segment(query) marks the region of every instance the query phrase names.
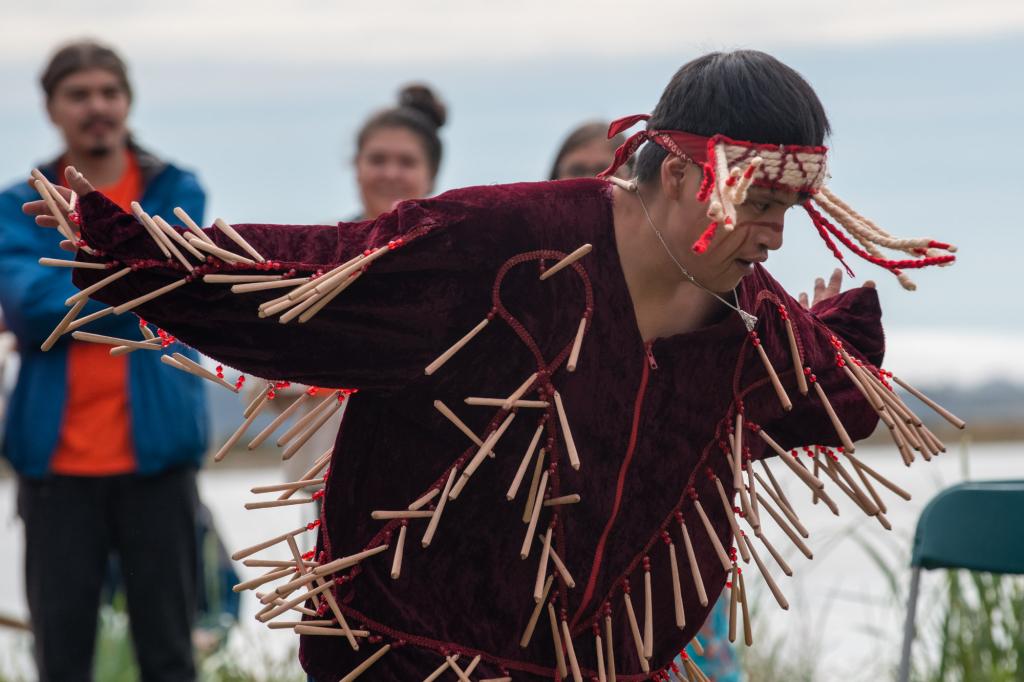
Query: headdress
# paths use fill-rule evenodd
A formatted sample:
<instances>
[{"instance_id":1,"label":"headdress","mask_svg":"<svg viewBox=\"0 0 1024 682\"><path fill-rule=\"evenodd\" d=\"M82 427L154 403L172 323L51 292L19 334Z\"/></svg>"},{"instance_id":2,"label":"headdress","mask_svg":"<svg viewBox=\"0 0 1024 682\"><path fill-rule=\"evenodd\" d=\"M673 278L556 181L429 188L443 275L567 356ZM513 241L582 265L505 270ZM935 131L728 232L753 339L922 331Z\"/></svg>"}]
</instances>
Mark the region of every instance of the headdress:
<instances>
[{"instance_id":1,"label":"headdress","mask_svg":"<svg viewBox=\"0 0 1024 682\"><path fill-rule=\"evenodd\" d=\"M905 289L912 290L917 287L902 270L949 264L955 260L956 246L927 238L905 238L895 237L855 210L833 193L827 185L827 147L758 143L738 140L719 134L708 137L682 131L647 128L632 135L616 150L613 162L599 177L610 177L647 141L653 142L671 154L700 166L704 175L696 199L708 204L707 215L711 222L693 246L694 252L703 253L719 229L730 232L736 224L736 206L744 203L749 187L754 186L799 193L808 196L802 203L822 239L849 274L853 273L833 238L862 258L893 273ZM610 124L608 135L611 139L641 121L649 120L649 114L621 117ZM904 258L891 258L883 252L883 248L902 253ZM830 221L823 212L836 222Z\"/></svg>"}]
</instances>

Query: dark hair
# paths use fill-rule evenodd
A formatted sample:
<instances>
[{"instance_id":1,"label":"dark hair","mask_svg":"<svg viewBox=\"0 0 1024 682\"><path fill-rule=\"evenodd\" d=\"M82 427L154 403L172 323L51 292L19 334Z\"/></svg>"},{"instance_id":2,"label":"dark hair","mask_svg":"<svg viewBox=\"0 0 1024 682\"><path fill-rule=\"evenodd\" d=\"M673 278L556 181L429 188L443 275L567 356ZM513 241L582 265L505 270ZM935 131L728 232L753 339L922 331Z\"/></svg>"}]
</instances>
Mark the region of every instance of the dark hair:
<instances>
[{"instance_id":1,"label":"dark hair","mask_svg":"<svg viewBox=\"0 0 1024 682\"><path fill-rule=\"evenodd\" d=\"M438 135L438 129L443 126L446 120L446 107L428 86L421 84L411 84L400 89L397 106L377 112L364 123L357 136L357 153L361 151L366 141L373 132L383 128L405 128L417 135L422 143L430 165L432 177L436 177L442 157L442 143Z\"/></svg>"},{"instance_id":2,"label":"dark hair","mask_svg":"<svg viewBox=\"0 0 1024 682\"><path fill-rule=\"evenodd\" d=\"M609 140L607 138L609 123L602 121L590 121L580 125L570 132L563 142L556 155L549 176L549 180L556 180L559 176L559 167L565 156L580 148L598 140L606 141L612 151L624 142L624 136L620 134Z\"/></svg>"},{"instance_id":3,"label":"dark hair","mask_svg":"<svg viewBox=\"0 0 1024 682\"><path fill-rule=\"evenodd\" d=\"M679 130L705 136L723 134L737 140L776 144L821 145L831 129L823 106L812 88L800 74L768 54L750 49L725 53L717 52L704 55L684 65L672 78L648 121L648 128ZM637 178L643 183L656 177L667 152L658 145L646 143L638 157Z\"/></svg>"},{"instance_id":4,"label":"dark hair","mask_svg":"<svg viewBox=\"0 0 1024 682\"><path fill-rule=\"evenodd\" d=\"M132 91L128 78L126 64L112 48L90 40L81 40L64 45L52 56L40 77L40 83L47 99L51 99L60 81L71 74L88 69L103 69L115 75L130 99L132 95Z\"/></svg>"}]
</instances>

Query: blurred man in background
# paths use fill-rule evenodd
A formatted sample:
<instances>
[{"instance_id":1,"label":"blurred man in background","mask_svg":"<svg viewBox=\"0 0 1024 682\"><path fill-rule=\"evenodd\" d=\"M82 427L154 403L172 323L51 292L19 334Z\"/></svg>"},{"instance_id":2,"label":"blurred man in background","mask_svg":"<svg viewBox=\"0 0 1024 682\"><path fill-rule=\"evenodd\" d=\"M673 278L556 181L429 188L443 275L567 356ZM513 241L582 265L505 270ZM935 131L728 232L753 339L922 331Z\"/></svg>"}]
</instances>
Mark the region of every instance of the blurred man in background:
<instances>
[{"instance_id":1,"label":"blurred man in background","mask_svg":"<svg viewBox=\"0 0 1024 682\"><path fill-rule=\"evenodd\" d=\"M18 474L18 510L26 529L25 577L40 681L90 680L102 587L112 553L119 560L136 656L143 681L182 681L196 678L191 639L197 588L196 470L205 451L207 426L201 381L186 374L161 372L160 352L144 351L111 357L109 346L75 341L67 334L46 354L39 347L66 313L65 300L76 293L68 269L40 266L39 257L68 258L48 232L37 227L19 208L36 193L21 181L0 194L0 303L6 323L16 336L22 361L8 413L3 453ZM125 210L136 200L151 214L169 215L176 205L201 221L206 198L195 176L158 158L135 143L126 125L133 97L124 61L110 48L91 42L77 42L58 49L40 77L48 116L63 138L65 151L40 169L54 184L64 179L63 167L73 164L96 179L101 189ZM82 329L123 338L141 338L138 317L103 315ZM90 301L78 317L101 310Z\"/></svg>"}]
</instances>

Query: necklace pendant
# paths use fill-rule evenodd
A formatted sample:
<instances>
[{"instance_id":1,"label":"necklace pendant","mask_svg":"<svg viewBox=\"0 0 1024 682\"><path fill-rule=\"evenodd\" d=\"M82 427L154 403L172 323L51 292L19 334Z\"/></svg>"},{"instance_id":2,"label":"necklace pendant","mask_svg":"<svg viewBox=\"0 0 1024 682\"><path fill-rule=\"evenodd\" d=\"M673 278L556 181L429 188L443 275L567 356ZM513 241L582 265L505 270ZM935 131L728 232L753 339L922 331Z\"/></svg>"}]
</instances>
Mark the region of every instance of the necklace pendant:
<instances>
[{"instance_id":1,"label":"necklace pendant","mask_svg":"<svg viewBox=\"0 0 1024 682\"><path fill-rule=\"evenodd\" d=\"M758 322L758 318L755 316L737 307L736 310L746 327L748 332L754 331Z\"/></svg>"}]
</instances>

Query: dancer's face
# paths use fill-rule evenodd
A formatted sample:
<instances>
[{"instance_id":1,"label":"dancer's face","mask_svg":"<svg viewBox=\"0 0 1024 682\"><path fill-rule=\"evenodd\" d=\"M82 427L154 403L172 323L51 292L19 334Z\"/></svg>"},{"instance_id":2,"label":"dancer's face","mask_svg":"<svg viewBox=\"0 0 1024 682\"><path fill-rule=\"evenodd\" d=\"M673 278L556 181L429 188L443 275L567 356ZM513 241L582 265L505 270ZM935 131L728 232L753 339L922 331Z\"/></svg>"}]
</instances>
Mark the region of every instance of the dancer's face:
<instances>
[{"instance_id":1,"label":"dancer's face","mask_svg":"<svg viewBox=\"0 0 1024 682\"><path fill-rule=\"evenodd\" d=\"M737 286L742 278L753 271L755 263L763 263L771 252L782 247L784 223L787 211L801 200L797 193L751 187L745 202L737 207L737 220L735 228L729 232L719 229L703 254L693 253L692 246L701 236L711 221L706 214L708 205L695 199L701 183L702 173L698 166L674 159L663 164L662 189L670 199L667 225L661 228L676 257L697 280L714 291L725 292ZM665 167L671 165L667 185Z\"/></svg>"},{"instance_id":2,"label":"dancer's face","mask_svg":"<svg viewBox=\"0 0 1024 682\"><path fill-rule=\"evenodd\" d=\"M376 129L366 139L355 160L357 180L366 218L373 218L392 209L396 203L404 200L425 197L430 193L433 180L428 159L422 143L415 133L403 127L389 127Z\"/></svg>"},{"instance_id":3,"label":"dancer's face","mask_svg":"<svg viewBox=\"0 0 1024 682\"><path fill-rule=\"evenodd\" d=\"M63 78L57 85L47 103L47 108L51 121L60 129L68 150L79 156L103 157L121 149L127 138L127 120L130 107L130 97L117 76L107 70L95 68L75 72Z\"/></svg>"}]
</instances>

